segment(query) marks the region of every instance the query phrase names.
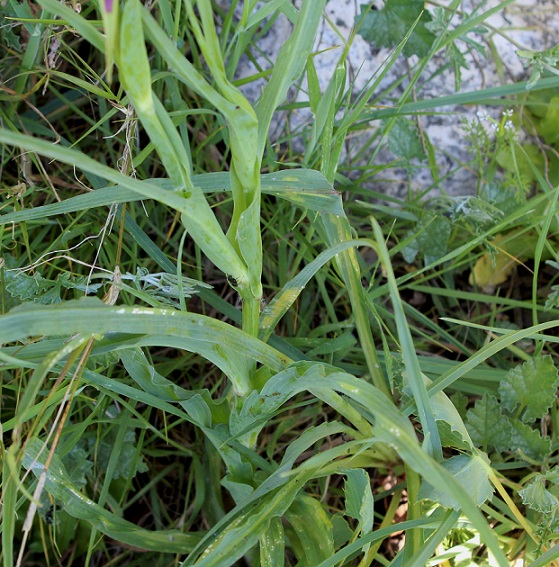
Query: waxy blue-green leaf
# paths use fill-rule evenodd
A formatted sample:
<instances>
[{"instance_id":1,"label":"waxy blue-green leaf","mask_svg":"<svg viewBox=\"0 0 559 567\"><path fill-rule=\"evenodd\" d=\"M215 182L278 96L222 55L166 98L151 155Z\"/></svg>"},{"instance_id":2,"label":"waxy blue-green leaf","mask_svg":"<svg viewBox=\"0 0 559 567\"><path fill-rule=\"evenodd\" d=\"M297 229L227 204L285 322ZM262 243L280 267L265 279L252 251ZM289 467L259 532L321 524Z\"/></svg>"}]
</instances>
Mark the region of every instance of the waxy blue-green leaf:
<instances>
[{"instance_id":1,"label":"waxy blue-green leaf","mask_svg":"<svg viewBox=\"0 0 559 567\"><path fill-rule=\"evenodd\" d=\"M261 155L264 150L272 117L277 108L285 99L289 90L302 73L313 48L314 40L318 26L326 0L304 0L298 13L296 22L292 33L288 39L283 45L278 53L271 77L264 89L261 98L255 108L259 123L258 140L258 150Z\"/></svg>"},{"instance_id":2,"label":"waxy blue-green leaf","mask_svg":"<svg viewBox=\"0 0 559 567\"><path fill-rule=\"evenodd\" d=\"M194 418L199 426L209 426L213 423L210 407L213 403L208 391L189 391L175 384L158 373L152 365L148 362L147 358L139 348L123 350L120 354L120 358L131 378L146 392L166 401L179 402L183 407L187 406L189 414Z\"/></svg>"},{"instance_id":3,"label":"waxy blue-green leaf","mask_svg":"<svg viewBox=\"0 0 559 567\"><path fill-rule=\"evenodd\" d=\"M181 566L186 567L194 565L201 567L228 567L235 564L240 558L256 545L260 537L265 533L272 518L282 517L306 482L312 475L314 471L304 471L292 478L280 488L273 491L258 500L256 504L230 521L230 522L204 550L198 558L188 558Z\"/></svg>"},{"instance_id":4,"label":"waxy blue-green leaf","mask_svg":"<svg viewBox=\"0 0 559 567\"><path fill-rule=\"evenodd\" d=\"M268 529L267 522L273 518L282 516L291 502L309 479L313 477L326 464L330 464L332 456L319 454L313 463L305 463L293 472L293 466L303 453L322 440L348 431L348 427L336 422L322 424L304 431L294 442L290 444L280 465L241 503L217 523L187 559L184 564L186 566L193 565L198 556L208 556L208 565L224 566L233 564L225 561L234 561L240 551L250 549ZM209 558L209 554L213 553L219 548L218 557ZM343 447L336 447L340 454L346 451ZM252 513L256 521L250 522ZM282 495L285 501L275 498Z\"/></svg>"},{"instance_id":5,"label":"waxy blue-green leaf","mask_svg":"<svg viewBox=\"0 0 559 567\"><path fill-rule=\"evenodd\" d=\"M246 395L253 387L246 381L245 366L247 358L260 362L276 371L280 371L292 361L262 342L223 322L201 315L186 313L171 309L157 309L138 307L120 307L108 306L92 297L80 300L61 303L50 306L24 306L14 309L0 318L0 343L11 342L32 336L59 335L62 328L69 334L84 333L103 335L114 332L151 336L161 335L179 340L177 347L200 354L218 366L231 380L239 395Z\"/></svg>"},{"instance_id":6,"label":"waxy blue-green leaf","mask_svg":"<svg viewBox=\"0 0 559 567\"><path fill-rule=\"evenodd\" d=\"M105 36L105 70L108 82L112 82L113 65L118 54L119 42L119 27L120 5L119 0L99 0L98 4L100 9L103 21Z\"/></svg>"},{"instance_id":7,"label":"waxy blue-green leaf","mask_svg":"<svg viewBox=\"0 0 559 567\"><path fill-rule=\"evenodd\" d=\"M46 472L45 490L50 494L63 506L65 511L76 519L84 520L96 529L123 544L147 550L156 551L162 553L187 553L192 550L202 536L200 534L184 533L178 530L170 530L150 531L139 527L100 506L81 492L72 482L59 458L54 454L48 468L45 464L50 450L38 438L32 438L24 447L23 466L34 473L37 477Z\"/></svg>"},{"instance_id":8,"label":"waxy blue-green leaf","mask_svg":"<svg viewBox=\"0 0 559 567\"><path fill-rule=\"evenodd\" d=\"M261 180L262 192L288 201L303 208L318 212L326 212L335 215L344 215L340 194L326 180L320 172L308 169L296 169L294 170L285 170L262 175ZM122 185L118 184L110 187L105 187L59 202L0 215L0 225L13 222L29 221L38 219L42 220L51 216L116 204L143 200L150 198ZM206 193L230 191L230 175L225 172L193 175L193 184ZM173 189L172 183L167 179L151 179L145 181L146 186L154 185L171 193Z\"/></svg>"}]
</instances>

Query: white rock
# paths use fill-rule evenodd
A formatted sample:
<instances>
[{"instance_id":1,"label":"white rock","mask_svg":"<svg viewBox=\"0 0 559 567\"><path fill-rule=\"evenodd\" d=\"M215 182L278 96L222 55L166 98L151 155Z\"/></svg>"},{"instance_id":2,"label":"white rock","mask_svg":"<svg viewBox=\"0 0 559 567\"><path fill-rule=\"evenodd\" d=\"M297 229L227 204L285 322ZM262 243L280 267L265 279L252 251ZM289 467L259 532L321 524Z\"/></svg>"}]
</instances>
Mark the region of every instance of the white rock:
<instances>
[{"instance_id":1,"label":"white rock","mask_svg":"<svg viewBox=\"0 0 559 567\"><path fill-rule=\"evenodd\" d=\"M517 0L485 20L488 31L485 35L471 34L472 38L487 47L487 60L476 52L465 54L469 69L462 69L462 92L478 90L525 80L529 74L516 52L520 49L541 50L552 47L557 43L559 24L559 2L555 0ZM453 195L471 194L476 191L476 174L463 166L472 156L460 127L463 120L475 120L479 106L440 108L441 113L418 118L420 127L436 148L440 178L445 177L435 189ZM315 51L320 53L314 59L322 90L326 88L331 78L360 11L361 2L354 0L331 0L326 7L323 21L318 34ZM352 81L354 94L361 92L392 52L389 48L376 48L357 35L350 48L348 60L348 80ZM447 61L444 52L439 52L429 63L418 83L414 95L417 100L434 98L455 94L455 80L452 70L448 69L431 80L426 80L444 66ZM425 191L434 184L431 174L425 163L418 165L409 185L404 169L394 169L380 173L383 179L390 177L393 181L379 181L374 188L395 195L404 196L408 190ZM268 68L289 35L292 26L286 18L280 17L270 31L257 45L262 54L257 58L262 68ZM501 0L463 0L459 12L453 20L453 28L477 9L480 14L502 4ZM409 76L418 58L405 59L402 55L380 84L377 92L381 92L402 76ZM297 129L313 122L309 109L299 109L290 116L291 129ZM262 81L243 86L243 91L252 102L259 97L263 85ZM271 131L271 137L278 137L285 123L285 117L279 116ZM256 73L256 67L245 61L239 71L241 77ZM386 150L382 150L375 163L381 165L395 158ZM392 106L401 89L382 102ZM497 107L486 109L494 116L498 116L503 109ZM306 93L293 93L300 102L306 100ZM450 5L452 0L439 0L440 5ZM465 43L459 40L458 45L463 51L467 48ZM375 0L374 5L382 9L383 2ZM350 160L352 156L344 156L344 160ZM427 4L429 11L434 8Z\"/></svg>"}]
</instances>

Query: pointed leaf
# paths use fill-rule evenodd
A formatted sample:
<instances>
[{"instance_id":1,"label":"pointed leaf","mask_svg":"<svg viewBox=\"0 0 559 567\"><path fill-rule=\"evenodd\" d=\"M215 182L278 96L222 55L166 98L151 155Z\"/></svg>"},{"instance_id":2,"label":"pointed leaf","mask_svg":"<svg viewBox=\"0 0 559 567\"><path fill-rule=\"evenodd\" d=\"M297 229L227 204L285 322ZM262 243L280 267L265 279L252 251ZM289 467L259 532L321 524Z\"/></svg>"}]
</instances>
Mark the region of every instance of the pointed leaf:
<instances>
[{"instance_id":1,"label":"pointed leaf","mask_svg":"<svg viewBox=\"0 0 559 567\"><path fill-rule=\"evenodd\" d=\"M549 437L542 437L538 431L530 426L518 420L511 421L512 429L512 434L510 442L511 450L518 452L521 456L524 455L533 460L541 462L550 456L551 448L551 441Z\"/></svg>"}]
</instances>

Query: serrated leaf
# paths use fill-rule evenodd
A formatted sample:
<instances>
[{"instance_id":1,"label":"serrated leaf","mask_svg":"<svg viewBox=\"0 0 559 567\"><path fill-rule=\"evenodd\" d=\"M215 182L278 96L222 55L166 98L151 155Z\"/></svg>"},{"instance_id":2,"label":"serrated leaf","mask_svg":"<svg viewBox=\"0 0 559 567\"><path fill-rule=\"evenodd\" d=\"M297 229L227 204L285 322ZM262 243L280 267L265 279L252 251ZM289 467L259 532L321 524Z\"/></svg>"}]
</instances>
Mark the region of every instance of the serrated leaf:
<instances>
[{"instance_id":1,"label":"serrated leaf","mask_svg":"<svg viewBox=\"0 0 559 567\"><path fill-rule=\"evenodd\" d=\"M493 488L487 474L488 461L485 455L479 453L471 456L465 455L457 455L443 462L442 465L469 494L479 507L492 496ZM424 482L421 487L419 493L419 498L432 500L446 507L452 508L458 511L462 508L451 496L428 484L428 482Z\"/></svg>"},{"instance_id":2,"label":"serrated leaf","mask_svg":"<svg viewBox=\"0 0 559 567\"><path fill-rule=\"evenodd\" d=\"M553 468L546 472L544 476L545 480L549 481L555 485L559 486L559 466L555 465Z\"/></svg>"},{"instance_id":3,"label":"serrated leaf","mask_svg":"<svg viewBox=\"0 0 559 567\"><path fill-rule=\"evenodd\" d=\"M118 461L113 473L112 479L125 478L134 478L138 472L147 472L148 467L141 457L136 457L135 434L133 430L130 430L125 433L124 441L122 444ZM90 452L95 454L95 460L100 470L106 470L108 466L117 432L112 429L103 439L99 440L96 433L86 434L86 438L88 443Z\"/></svg>"},{"instance_id":4,"label":"serrated leaf","mask_svg":"<svg viewBox=\"0 0 559 567\"><path fill-rule=\"evenodd\" d=\"M544 307L544 311L548 311L558 306L559 306L559 285L555 285L550 287L551 291L546 299Z\"/></svg>"},{"instance_id":5,"label":"serrated leaf","mask_svg":"<svg viewBox=\"0 0 559 567\"><path fill-rule=\"evenodd\" d=\"M510 441L512 433L511 423L508 419L502 412L501 406L495 397L485 394L482 398L476 401L474 408L467 411L466 418L466 426L471 437L475 445L482 448L493 447L498 451L503 451L510 450Z\"/></svg>"},{"instance_id":6,"label":"serrated leaf","mask_svg":"<svg viewBox=\"0 0 559 567\"><path fill-rule=\"evenodd\" d=\"M32 276L30 276L22 272L15 272L7 270L4 274L5 289L13 296L25 300L23 301L33 299L43 293L52 286L52 282L42 277L39 271Z\"/></svg>"},{"instance_id":7,"label":"serrated leaf","mask_svg":"<svg viewBox=\"0 0 559 567\"><path fill-rule=\"evenodd\" d=\"M62 463L65 467L71 481L80 489L87 483L87 475L90 474L93 468L93 462L88 459L88 452L79 445L74 445L70 451L62 459Z\"/></svg>"},{"instance_id":8,"label":"serrated leaf","mask_svg":"<svg viewBox=\"0 0 559 567\"><path fill-rule=\"evenodd\" d=\"M346 514L359 521L362 536L368 533L372 530L374 518L374 500L371 488L369 475L362 469L346 470L345 473L347 478L344 489L346 501Z\"/></svg>"},{"instance_id":9,"label":"serrated leaf","mask_svg":"<svg viewBox=\"0 0 559 567\"><path fill-rule=\"evenodd\" d=\"M440 391L431 397L431 406L441 437L441 442L446 446L453 446L465 450L471 450L474 446L464 422L457 409L452 402L444 392Z\"/></svg>"},{"instance_id":10,"label":"serrated leaf","mask_svg":"<svg viewBox=\"0 0 559 567\"><path fill-rule=\"evenodd\" d=\"M543 475L539 474L525 487L517 492L521 497L524 504L535 511L547 514L557 510L559 504L556 498L546 489Z\"/></svg>"},{"instance_id":11,"label":"serrated leaf","mask_svg":"<svg viewBox=\"0 0 559 567\"><path fill-rule=\"evenodd\" d=\"M432 21L431 15L424 10L424 0L386 0L384 8L380 10L371 10L366 14L359 32L364 39L379 47L387 47L392 48L397 46L411 29L419 17L418 21L403 49L403 53L408 57L415 54L422 58L427 55L435 39L435 35L429 31L425 25ZM368 9L368 5L361 5L361 13Z\"/></svg>"},{"instance_id":12,"label":"serrated leaf","mask_svg":"<svg viewBox=\"0 0 559 567\"><path fill-rule=\"evenodd\" d=\"M551 451L551 440L547 437L542 437L539 432L528 425L518 420L511 421L512 430L512 434L510 442L511 450L518 452L520 456L524 455L533 460L540 462L546 459L549 455Z\"/></svg>"},{"instance_id":13,"label":"serrated leaf","mask_svg":"<svg viewBox=\"0 0 559 567\"><path fill-rule=\"evenodd\" d=\"M454 429L452 427L447 421L443 421L437 420L436 422L440 437L442 447L451 447L463 450L467 450L471 449L472 445L465 441L464 437Z\"/></svg>"},{"instance_id":14,"label":"serrated leaf","mask_svg":"<svg viewBox=\"0 0 559 567\"><path fill-rule=\"evenodd\" d=\"M388 147L397 157L409 161L414 158L418 158L421 161L425 160L426 156L417 127L412 121L404 118L398 118L395 121L388 135Z\"/></svg>"},{"instance_id":15,"label":"serrated leaf","mask_svg":"<svg viewBox=\"0 0 559 567\"><path fill-rule=\"evenodd\" d=\"M520 416L524 422L530 423L544 416L555 401L559 377L557 370L550 355L534 358L510 370L501 382L499 389L501 403L508 411L517 413L519 405L523 410Z\"/></svg>"},{"instance_id":16,"label":"serrated leaf","mask_svg":"<svg viewBox=\"0 0 559 567\"><path fill-rule=\"evenodd\" d=\"M445 218L441 216L432 215L417 224L415 231L411 231L406 235L406 239L410 241L402 251L405 261L409 263L414 261L418 253L422 253L424 258L425 267L446 255L451 231L451 227L449 221Z\"/></svg>"}]
</instances>

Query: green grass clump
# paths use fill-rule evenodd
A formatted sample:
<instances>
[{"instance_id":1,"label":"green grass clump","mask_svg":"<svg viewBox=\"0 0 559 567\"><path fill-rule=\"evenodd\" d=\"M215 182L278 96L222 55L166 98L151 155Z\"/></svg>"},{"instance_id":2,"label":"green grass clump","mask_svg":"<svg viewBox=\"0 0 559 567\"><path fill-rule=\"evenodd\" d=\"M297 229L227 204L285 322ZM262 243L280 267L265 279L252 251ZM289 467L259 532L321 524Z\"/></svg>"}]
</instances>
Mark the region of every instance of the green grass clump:
<instances>
[{"instance_id":1,"label":"green grass clump","mask_svg":"<svg viewBox=\"0 0 559 567\"><path fill-rule=\"evenodd\" d=\"M458 92L466 51L484 52L471 36L497 8L464 15L456 1L430 15L408 0L389 0L378 14L365 10L355 31L392 49L389 60L357 95L346 77L346 59L355 33L345 45L331 82L321 91L312 57L325 1L246 3L225 9L206 0L182 3L163 0L149 8L134 0L74 6L43 0L33 8L10 2L1 10L7 25L1 28L3 86L0 96L2 190L0 280L0 332L2 459L2 565L64 565L337 566L510 565L520 559L535 567L552 564L559 555L556 332L558 315L557 198L553 126L557 78L550 54L532 54L538 76L529 82L423 100L419 86L428 63L442 50L449 56ZM465 166L478 176L474 194L423 199L411 192L402 200L375 193L369 182L385 169L430 167L434 189L440 189L435 150L415 120L448 106L482 104L504 107L501 118L463 124L474 157ZM240 60L254 57L258 36L281 15L294 26L275 63L250 78L235 80ZM277 111L288 115L304 107L313 118L310 124L270 140L269 130ZM386 88L380 85L399 57L417 55L406 79ZM238 86L263 77L266 82L259 100L251 105ZM406 36L393 29L383 38L373 32L397 14ZM290 103L289 89L307 93L307 103ZM516 135L522 127L535 135L529 145ZM363 145L361 136L371 122L378 126ZM386 147L396 160L378 163Z\"/></svg>"}]
</instances>

